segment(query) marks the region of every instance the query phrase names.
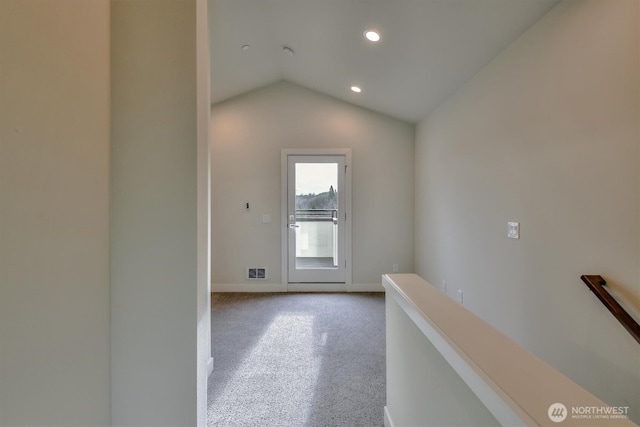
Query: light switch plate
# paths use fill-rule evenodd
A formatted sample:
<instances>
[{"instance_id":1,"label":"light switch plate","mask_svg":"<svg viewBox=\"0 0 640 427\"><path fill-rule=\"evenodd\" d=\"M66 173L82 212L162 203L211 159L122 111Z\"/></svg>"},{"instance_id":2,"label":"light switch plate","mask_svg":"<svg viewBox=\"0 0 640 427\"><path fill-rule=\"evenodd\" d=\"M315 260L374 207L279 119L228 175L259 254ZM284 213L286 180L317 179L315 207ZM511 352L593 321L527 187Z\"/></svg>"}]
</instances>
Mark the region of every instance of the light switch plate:
<instances>
[{"instance_id":1,"label":"light switch plate","mask_svg":"<svg viewBox=\"0 0 640 427\"><path fill-rule=\"evenodd\" d=\"M508 222L508 235L507 233L508 238L517 239L519 239L519 222Z\"/></svg>"}]
</instances>

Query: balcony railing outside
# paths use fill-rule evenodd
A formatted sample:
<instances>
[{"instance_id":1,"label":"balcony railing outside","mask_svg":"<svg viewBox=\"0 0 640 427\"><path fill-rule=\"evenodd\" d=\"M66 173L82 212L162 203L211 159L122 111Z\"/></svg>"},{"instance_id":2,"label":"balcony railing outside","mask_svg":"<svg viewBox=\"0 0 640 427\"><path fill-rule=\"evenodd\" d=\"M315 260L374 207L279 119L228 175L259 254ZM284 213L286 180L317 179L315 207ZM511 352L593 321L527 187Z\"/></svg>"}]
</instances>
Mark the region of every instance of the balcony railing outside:
<instances>
[{"instance_id":1,"label":"balcony railing outside","mask_svg":"<svg viewBox=\"0 0 640 427\"><path fill-rule=\"evenodd\" d=\"M318 259L329 258L333 259L333 266L336 266L337 255L338 227L338 213L336 209L296 209L296 222L299 227L296 232L296 258L314 258Z\"/></svg>"}]
</instances>

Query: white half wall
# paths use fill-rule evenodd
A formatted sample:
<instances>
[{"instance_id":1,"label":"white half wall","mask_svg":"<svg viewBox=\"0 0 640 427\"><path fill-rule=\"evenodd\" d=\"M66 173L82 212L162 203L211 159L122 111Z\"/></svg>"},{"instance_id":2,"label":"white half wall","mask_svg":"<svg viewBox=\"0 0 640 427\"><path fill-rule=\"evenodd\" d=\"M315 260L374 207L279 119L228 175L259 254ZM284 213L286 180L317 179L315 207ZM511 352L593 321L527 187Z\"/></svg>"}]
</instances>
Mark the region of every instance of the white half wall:
<instances>
[{"instance_id":1,"label":"white half wall","mask_svg":"<svg viewBox=\"0 0 640 427\"><path fill-rule=\"evenodd\" d=\"M0 5L0 426L110 426L109 368L109 59L109 0L82 1L72 0L43 1L1 0Z\"/></svg>"},{"instance_id":2,"label":"white half wall","mask_svg":"<svg viewBox=\"0 0 640 427\"><path fill-rule=\"evenodd\" d=\"M386 360L387 382L385 414L394 427L427 426L499 426L500 424L482 402L454 369L450 363L416 325L394 297L394 292L387 292L385 302L386 336Z\"/></svg>"},{"instance_id":3,"label":"white half wall","mask_svg":"<svg viewBox=\"0 0 640 427\"><path fill-rule=\"evenodd\" d=\"M216 105L212 109L211 123L212 137L212 278L214 291L217 284L238 285L238 289L265 287L281 284L280 157L282 148L352 148L353 283L371 284L373 289L381 290L380 275L392 271L393 264L399 264L400 272L413 272L413 172L414 126L361 108L286 82L281 82ZM245 269L251 266L268 267L270 279L260 282L245 281ZM246 213L243 208L246 201L252 202L252 212ZM262 223L263 214L271 215L272 223Z\"/></svg>"},{"instance_id":4,"label":"white half wall","mask_svg":"<svg viewBox=\"0 0 640 427\"><path fill-rule=\"evenodd\" d=\"M632 420L640 422L640 347L579 279L581 274L601 274L630 305L640 301L639 263L639 126L639 0L601 1L563 1L417 126L415 171L416 235L415 264L417 273L438 287L445 279L450 297L463 290L465 306L612 406L629 406ZM520 221L520 240L506 238L508 221Z\"/></svg>"}]
</instances>

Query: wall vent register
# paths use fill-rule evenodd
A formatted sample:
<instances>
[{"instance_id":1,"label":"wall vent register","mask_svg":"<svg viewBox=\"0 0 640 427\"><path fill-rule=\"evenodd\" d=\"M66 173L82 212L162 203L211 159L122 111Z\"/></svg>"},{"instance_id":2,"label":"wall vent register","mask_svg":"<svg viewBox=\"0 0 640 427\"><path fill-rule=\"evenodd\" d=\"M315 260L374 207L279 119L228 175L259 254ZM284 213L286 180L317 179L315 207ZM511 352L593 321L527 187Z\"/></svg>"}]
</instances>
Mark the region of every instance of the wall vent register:
<instances>
[{"instance_id":1,"label":"wall vent register","mask_svg":"<svg viewBox=\"0 0 640 427\"><path fill-rule=\"evenodd\" d=\"M265 280L268 278L267 269L268 268L260 267L249 267L246 271L246 279L249 280Z\"/></svg>"}]
</instances>

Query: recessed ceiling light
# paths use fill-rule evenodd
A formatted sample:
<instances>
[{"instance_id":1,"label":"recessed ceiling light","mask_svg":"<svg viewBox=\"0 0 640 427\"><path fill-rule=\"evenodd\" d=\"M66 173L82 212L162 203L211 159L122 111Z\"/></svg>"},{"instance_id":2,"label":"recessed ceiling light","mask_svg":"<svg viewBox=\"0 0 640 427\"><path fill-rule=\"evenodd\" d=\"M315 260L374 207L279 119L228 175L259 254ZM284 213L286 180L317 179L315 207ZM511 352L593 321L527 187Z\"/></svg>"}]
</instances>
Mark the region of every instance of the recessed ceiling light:
<instances>
[{"instance_id":1,"label":"recessed ceiling light","mask_svg":"<svg viewBox=\"0 0 640 427\"><path fill-rule=\"evenodd\" d=\"M373 42L376 42L380 40L380 36L376 31L370 30L366 30L364 34L365 37L369 40Z\"/></svg>"},{"instance_id":2,"label":"recessed ceiling light","mask_svg":"<svg viewBox=\"0 0 640 427\"><path fill-rule=\"evenodd\" d=\"M246 52L247 51L250 49L250 45L246 44L242 46L241 49L241 50Z\"/></svg>"},{"instance_id":3,"label":"recessed ceiling light","mask_svg":"<svg viewBox=\"0 0 640 427\"><path fill-rule=\"evenodd\" d=\"M354 85L355 86L351 86L351 90L356 93L359 93L363 90L359 87Z\"/></svg>"}]
</instances>

